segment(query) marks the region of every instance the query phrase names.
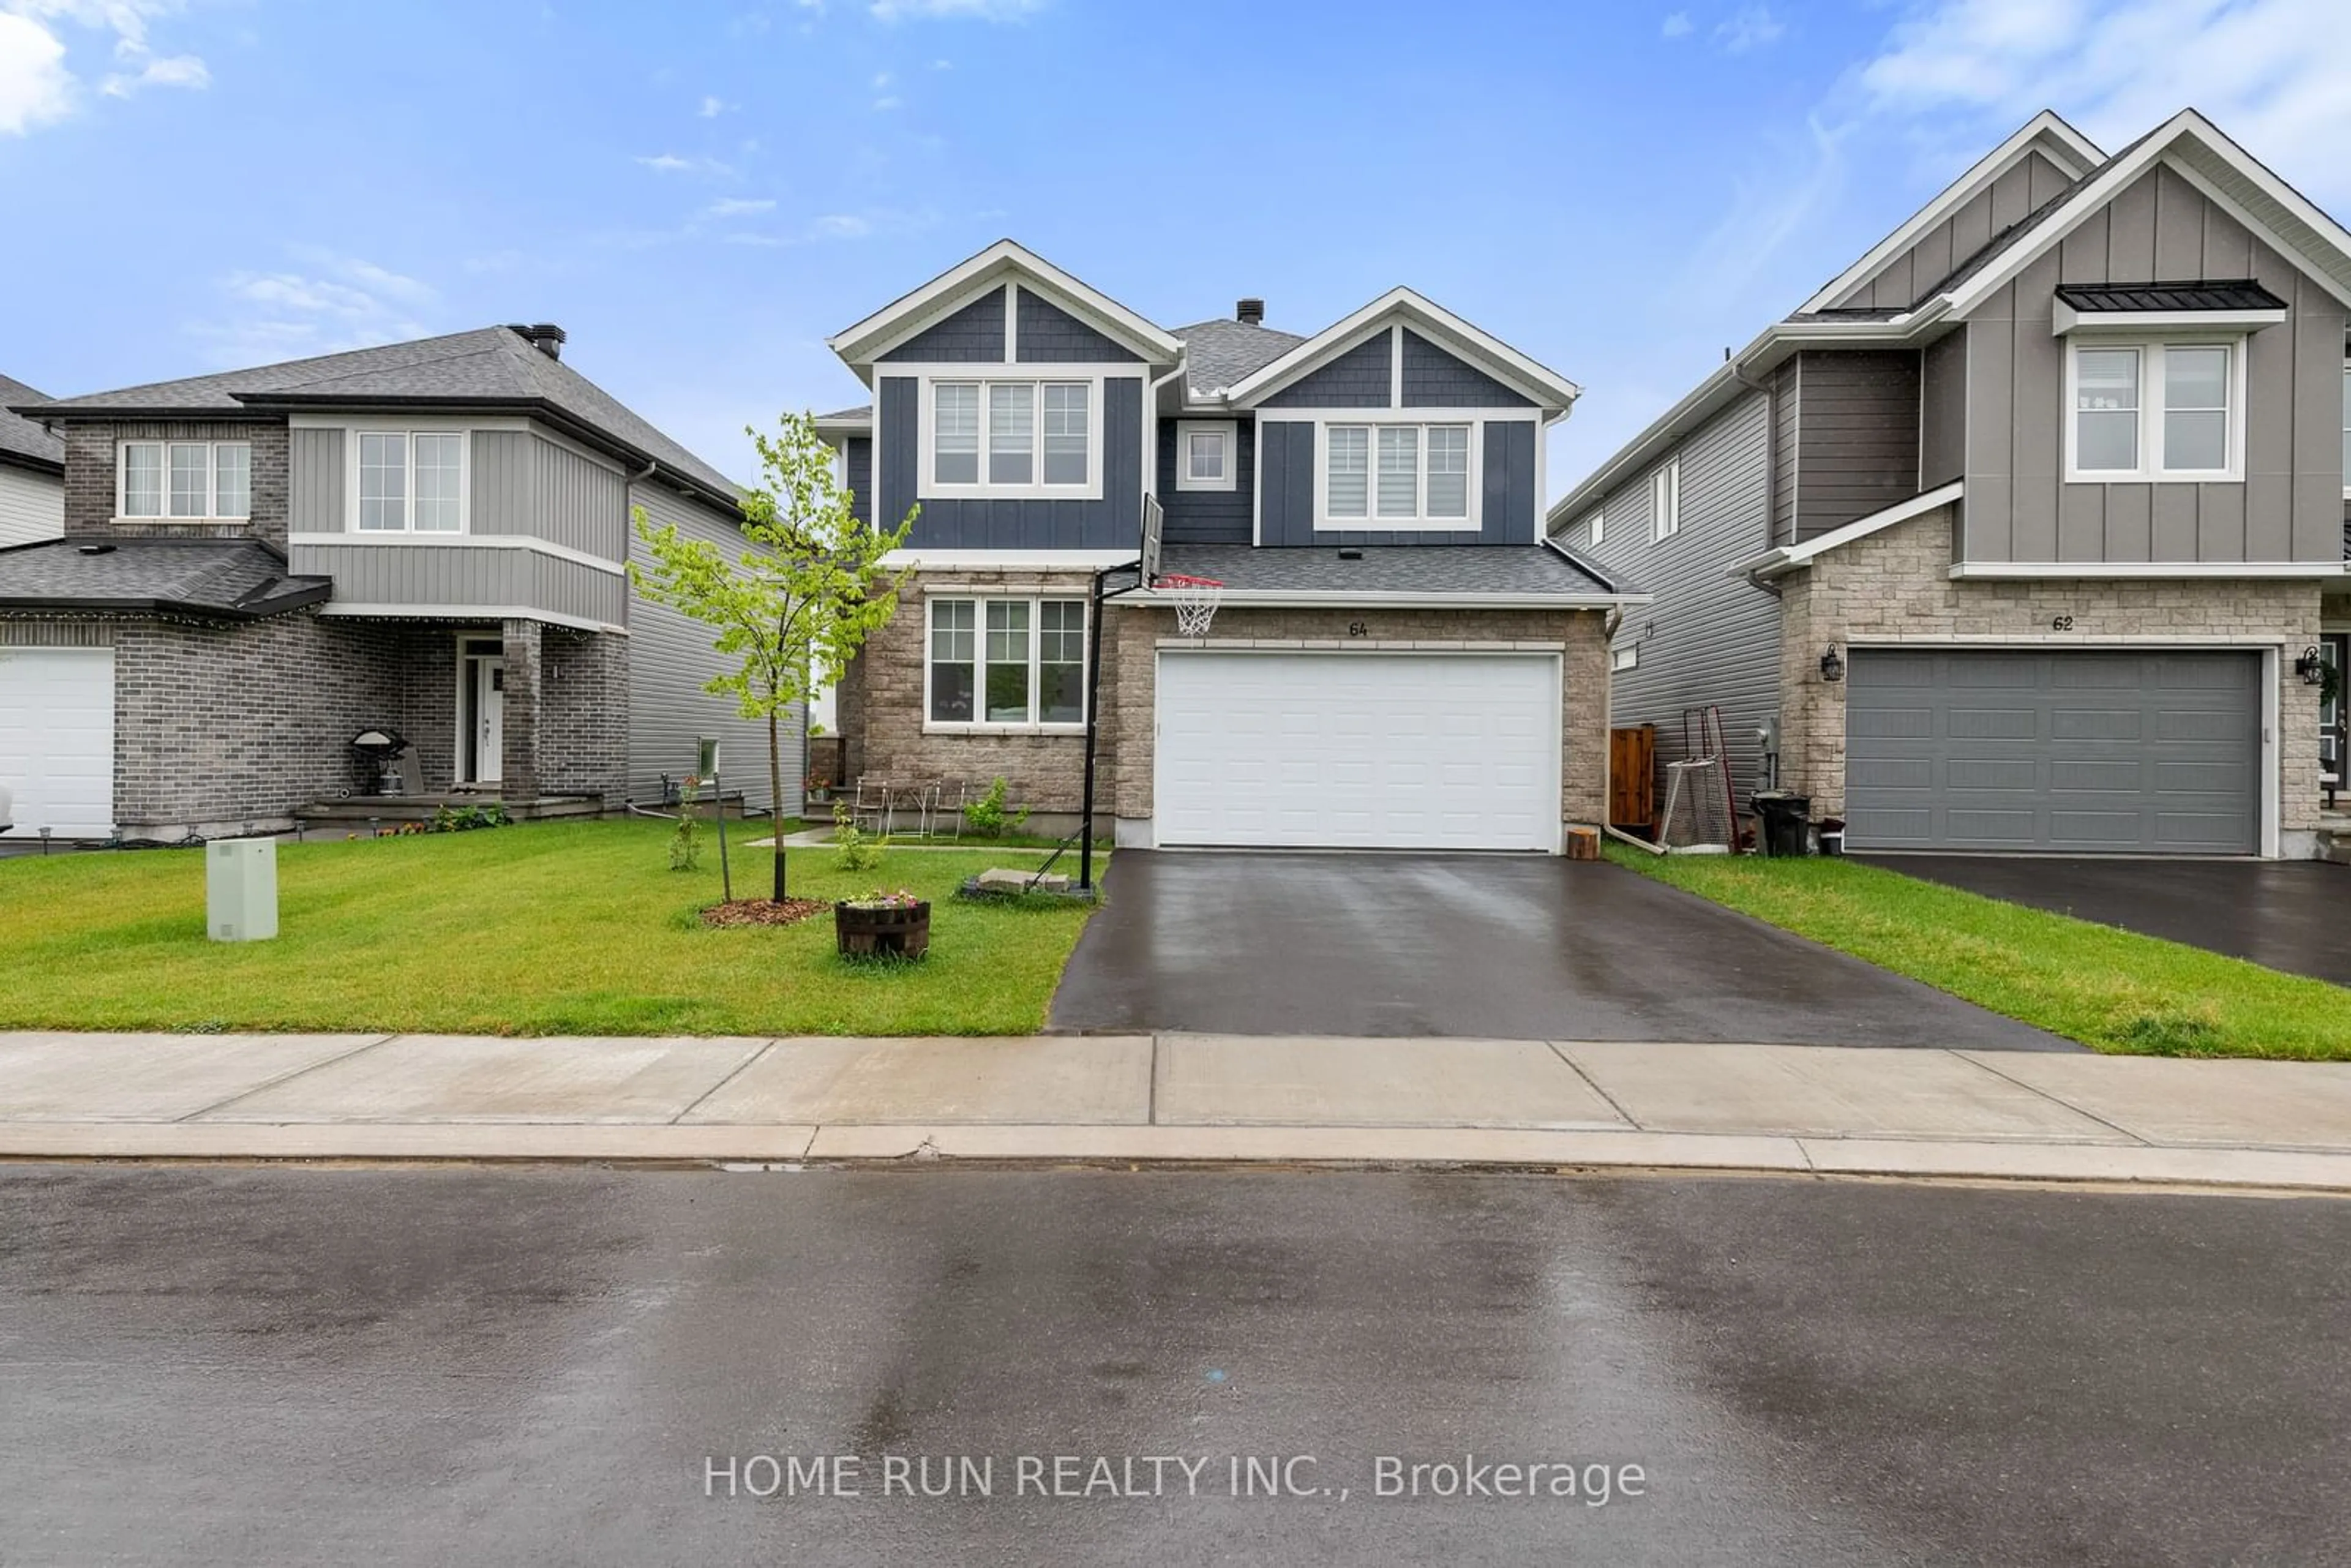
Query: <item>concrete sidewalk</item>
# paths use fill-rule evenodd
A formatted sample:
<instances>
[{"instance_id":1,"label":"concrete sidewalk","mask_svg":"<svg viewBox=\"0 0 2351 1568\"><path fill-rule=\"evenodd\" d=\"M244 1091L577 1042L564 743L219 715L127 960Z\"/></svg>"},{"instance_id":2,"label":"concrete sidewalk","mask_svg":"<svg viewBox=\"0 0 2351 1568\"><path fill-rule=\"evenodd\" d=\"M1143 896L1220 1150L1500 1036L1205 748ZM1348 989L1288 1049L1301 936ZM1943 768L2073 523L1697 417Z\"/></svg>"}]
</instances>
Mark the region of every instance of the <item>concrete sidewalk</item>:
<instances>
[{"instance_id":1,"label":"concrete sidewalk","mask_svg":"<svg viewBox=\"0 0 2351 1568\"><path fill-rule=\"evenodd\" d=\"M758 1162L932 1158L1609 1166L2351 1189L2351 1064L2174 1060L1916 1049L1521 1040L1279 1038L1185 1034L1121 1037L525 1039L365 1035L191 1036L0 1033L0 1157L554 1159Z\"/></svg>"}]
</instances>

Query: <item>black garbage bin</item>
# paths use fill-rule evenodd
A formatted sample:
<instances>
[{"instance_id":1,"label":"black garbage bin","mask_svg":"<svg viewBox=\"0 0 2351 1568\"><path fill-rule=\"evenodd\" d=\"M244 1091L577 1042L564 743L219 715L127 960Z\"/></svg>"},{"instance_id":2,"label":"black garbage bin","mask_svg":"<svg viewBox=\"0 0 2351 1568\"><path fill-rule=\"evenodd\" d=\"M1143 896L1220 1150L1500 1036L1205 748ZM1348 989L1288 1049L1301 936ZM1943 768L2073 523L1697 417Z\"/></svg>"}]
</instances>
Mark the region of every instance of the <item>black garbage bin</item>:
<instances>
[{"instance_id":1,"label":"black garbage bin","mask_svg":"<svg viewBox=\"0 0 2351 1568\"><path fill-rule=\"evenodd\" d=\"M1783 792L1757 793L1752 799L1761 821L1761 839L1766 854L1771 857L1802 856L1808 852L1810 797Z\"/></svg>"}]
</instances>

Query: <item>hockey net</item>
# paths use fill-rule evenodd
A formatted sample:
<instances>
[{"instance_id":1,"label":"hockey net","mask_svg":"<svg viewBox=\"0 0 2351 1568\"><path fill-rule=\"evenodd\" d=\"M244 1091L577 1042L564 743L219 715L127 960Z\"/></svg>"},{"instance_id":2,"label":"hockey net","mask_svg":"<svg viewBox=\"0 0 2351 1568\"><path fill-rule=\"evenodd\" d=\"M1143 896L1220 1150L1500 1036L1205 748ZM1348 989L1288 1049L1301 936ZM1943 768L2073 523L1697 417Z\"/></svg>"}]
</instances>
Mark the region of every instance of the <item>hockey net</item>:
<instances>
[{"instance_id":1,"label":"hockey net","mask_svg":"<svg viewBox=\"0 0 2351 1568\"><path fill-rule=\"evenodd\" d=\"M1729 853L1732 848L1734 829L1730 801L1723 782L1722 758L1702 755L1665 764L1668 786L1660 816L1658 841L1670 852L1697 853Z\"/></svg>"}]
</instances>

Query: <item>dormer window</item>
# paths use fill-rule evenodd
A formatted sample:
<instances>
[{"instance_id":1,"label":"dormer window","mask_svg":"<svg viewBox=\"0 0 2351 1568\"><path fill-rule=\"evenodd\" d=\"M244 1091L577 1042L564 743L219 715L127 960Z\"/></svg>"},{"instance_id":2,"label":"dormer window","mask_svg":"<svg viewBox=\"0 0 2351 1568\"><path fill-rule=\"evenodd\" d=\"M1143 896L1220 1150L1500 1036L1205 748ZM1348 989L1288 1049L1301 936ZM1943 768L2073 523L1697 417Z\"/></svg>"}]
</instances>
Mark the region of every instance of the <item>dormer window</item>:
<instances>
[{"instance_id":1,"label":"dormer window","mask_svg":"<svg viewBox=\"0 0 2351 1568\"><path fill-rule=\"evenodd\" d=\"M1178 421L1176 427L1176 488L1180 491L1231 491L1237 488L1237 424L1230 421Z\"/></svg>"},{"instance_id":2,"label":"dormer window","mask_svg":"<svg viewBox=\"0 0 2351 1568\"><path fill-rule=\"evenodd\" d=\"M1090 498L1100 491L1100 386L1093 379L940 379L926 380L923 401L925 470L921 495Z\"/></svg>"},{"instance_id":3,"label":"dormer window","mask_svg":"<svg viewBox=\"0 0 2351 1568\"><path fill-rule=\"evenodd\" d=\"M128 519L199 520L245 520L250 514L250 444L245 442L132 441L120 444L118 465L119 486L117 516Z\"/></svg>"}]
</instances>

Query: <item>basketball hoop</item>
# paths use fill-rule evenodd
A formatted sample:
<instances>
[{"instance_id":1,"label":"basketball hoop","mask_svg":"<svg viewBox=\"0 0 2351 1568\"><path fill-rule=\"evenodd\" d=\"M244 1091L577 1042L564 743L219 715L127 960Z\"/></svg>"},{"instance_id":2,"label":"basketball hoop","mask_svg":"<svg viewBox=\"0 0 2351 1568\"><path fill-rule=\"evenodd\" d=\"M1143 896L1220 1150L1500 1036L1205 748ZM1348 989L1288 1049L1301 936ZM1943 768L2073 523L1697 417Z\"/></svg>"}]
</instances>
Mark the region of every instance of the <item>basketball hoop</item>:
<instances>
[{"instance_id":1,"label":"basketball hoop","mask_svg":"<svg viewBox=\"0 0 2351 1568\"><path fill-rule=\"evenodd\" d=\"M1166 596L1173 601L1178 635L1195 638L1205 636L1218 609L1224 585L1220 580L1181 574L1165 574L1153 580L1152 591Z\"/></svg>"}]
</instances>

